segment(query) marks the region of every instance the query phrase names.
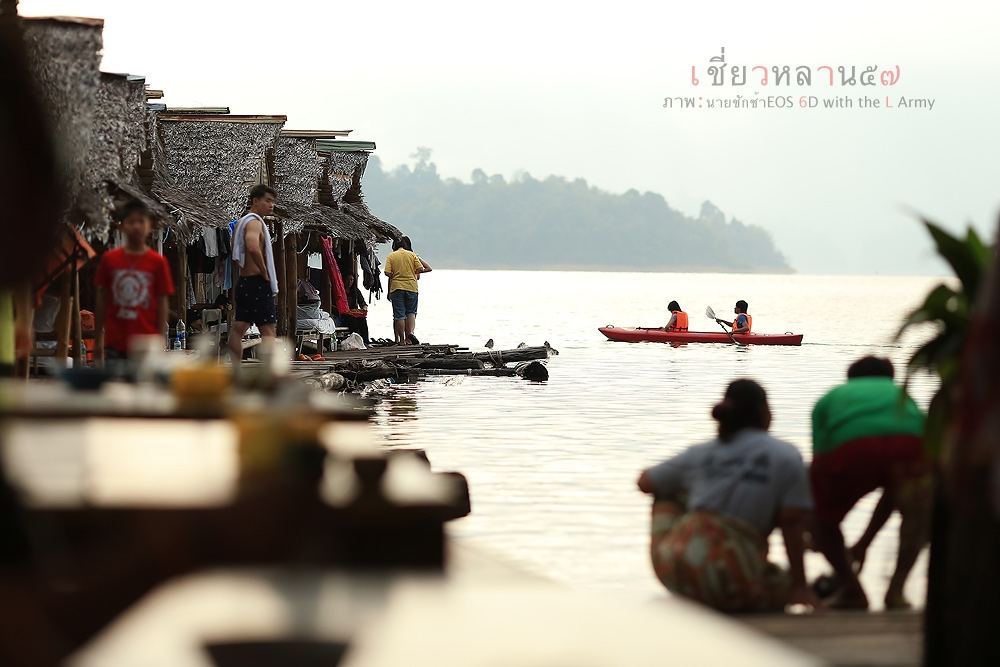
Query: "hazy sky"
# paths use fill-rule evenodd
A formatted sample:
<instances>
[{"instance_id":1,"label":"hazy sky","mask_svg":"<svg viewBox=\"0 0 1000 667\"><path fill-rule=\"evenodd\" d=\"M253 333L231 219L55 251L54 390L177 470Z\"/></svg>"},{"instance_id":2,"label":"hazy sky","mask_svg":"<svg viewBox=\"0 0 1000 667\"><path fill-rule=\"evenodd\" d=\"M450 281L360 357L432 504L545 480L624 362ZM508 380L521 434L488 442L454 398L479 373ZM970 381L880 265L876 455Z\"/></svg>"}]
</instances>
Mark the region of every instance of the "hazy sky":
<instances>
[{"instance_id":1,"label":"hazy sky","mask_svg":"<svg viewBox=\"0 0 1000 667\"><path fill-rule=\"evenodd\" d=\"M429 146L441 174L467 179L475 167L509 176L522 169L539 178L552 174L585 178L593 185L619 192L632 188L660 192L673 206L693 215L708 198L728 214L769 229L796 269L814 272L919 273L937 270L922 231L903 207L911 207L956 228L972 220L992 236L1000 208L998 87L1000 5L977 0L814 3L717 1L709 3L561 2L354 2L174 0L154 3L131 0L21 0L22 13L100 16L106 18L104 70L142 74L174 105L228 105L236 113L283 113L291 128L354 129L353 138L374 140L386 166L404 163L417 146ZM850 95L933 98L934 109L718 111L662 109L664 96L732 96L738 93L831 95L841 89L714 88L690 85L690 65L703 67L725 45L728 64L901 66L901 82L892 88L842 88Z\"/></svg>"}]
</instances>

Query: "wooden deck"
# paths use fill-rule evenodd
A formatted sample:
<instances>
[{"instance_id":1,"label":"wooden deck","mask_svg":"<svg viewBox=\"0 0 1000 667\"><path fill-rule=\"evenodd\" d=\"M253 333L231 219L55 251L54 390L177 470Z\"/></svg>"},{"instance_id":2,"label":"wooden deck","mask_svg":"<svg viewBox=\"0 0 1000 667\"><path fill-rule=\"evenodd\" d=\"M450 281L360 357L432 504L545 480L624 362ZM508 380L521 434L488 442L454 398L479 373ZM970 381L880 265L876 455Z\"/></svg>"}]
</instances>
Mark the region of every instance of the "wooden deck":
<instances>
[{"instance_id":1,"label":"wooden deck","mask_svg":"<svg viewBox=\"0 0 1000 667\"><path fill-rule=\"evenodd\" d=\"M795 616L789 615L762 615L741 617L743 621L763 634L779 639L793 647L819 658L828 664L840 667L907 667L920 665L922 653L922 614L918 612L891 612L869 613L847 612L829 612L820 614Z\"/></svg>"}]
</instances>

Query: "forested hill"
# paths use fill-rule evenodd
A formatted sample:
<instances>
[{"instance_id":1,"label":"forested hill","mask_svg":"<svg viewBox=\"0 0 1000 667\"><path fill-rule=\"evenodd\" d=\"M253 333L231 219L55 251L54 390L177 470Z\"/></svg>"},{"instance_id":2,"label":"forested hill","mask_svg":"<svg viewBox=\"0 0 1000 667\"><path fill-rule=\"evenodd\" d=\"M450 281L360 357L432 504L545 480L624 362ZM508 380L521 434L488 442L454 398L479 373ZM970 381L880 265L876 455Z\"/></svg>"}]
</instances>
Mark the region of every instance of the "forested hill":
<instances>
[{"instance_id":1,"label":"forested hill","mask_svg":"<svg viewBox=\"0 0 1000 667\"><path fill-rule=\"evenodd\" d=\"M415 164L386 171L374 155L369 162L364 177L365 198L372 212L402 229L412 240L415 249L437 268L468 268L548 269L787 272L789 267L766 230L731 219L727 222L723 213L710 202L704 202L698 219L693 219L670 207L660 194L631 190L619 196L588 185L585 180L554 177L538 180L525 173L509 181L498 175L488 176L479 168L472 173L471 182L441 178L426 149L419 149Z\"/></svg>"}]
</instances>

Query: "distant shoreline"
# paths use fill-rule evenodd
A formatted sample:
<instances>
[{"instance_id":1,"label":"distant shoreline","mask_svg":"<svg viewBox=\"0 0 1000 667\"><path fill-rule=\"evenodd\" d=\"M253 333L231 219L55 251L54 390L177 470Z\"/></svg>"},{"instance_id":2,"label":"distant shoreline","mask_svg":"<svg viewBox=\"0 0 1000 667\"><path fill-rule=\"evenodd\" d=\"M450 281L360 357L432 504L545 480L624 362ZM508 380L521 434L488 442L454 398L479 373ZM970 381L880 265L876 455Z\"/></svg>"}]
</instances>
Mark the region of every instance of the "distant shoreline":
<instances>
[{"instance_id":1,"label":"distant shoreline","mask_svg":"<svg viewBox=\"0 0 1000 667\"><path fill-rule=\"evenodd\" d=\"M718 273L765 275L792 275L800 273L794 269L768 268L738 270L728 267L659 267L643 268L623 265L609 266L578 265L570 264L555 264L540 266L508 265L494 264L483 266L471 266L459 264L451 264L445 261L435 260L435 268L457 270L534 271L607 273ZM432 254L428 254L427 259L431 260Z\"/></svg>"},{"instance_id":2,"label":"distant shoreline","mask_svg":"<svg viewBox=\"0 0 1000 667\"><path fill-rule=\"evenodd\" d=\"M832 277L846 278L857 277L913 278L932 280L948 278L947 274L877 273L843 273L805 272L792 269L784 270L767 269L736 271L729 268L686 268L680 267L666 268L604 267L561 265L538 267L510 266L495 265L487 266L471 266L453 265L436 261L434 270L477 271L543 272L610 273L661 274L721 274L769 276Z\"/></svg>"}]
</instances>

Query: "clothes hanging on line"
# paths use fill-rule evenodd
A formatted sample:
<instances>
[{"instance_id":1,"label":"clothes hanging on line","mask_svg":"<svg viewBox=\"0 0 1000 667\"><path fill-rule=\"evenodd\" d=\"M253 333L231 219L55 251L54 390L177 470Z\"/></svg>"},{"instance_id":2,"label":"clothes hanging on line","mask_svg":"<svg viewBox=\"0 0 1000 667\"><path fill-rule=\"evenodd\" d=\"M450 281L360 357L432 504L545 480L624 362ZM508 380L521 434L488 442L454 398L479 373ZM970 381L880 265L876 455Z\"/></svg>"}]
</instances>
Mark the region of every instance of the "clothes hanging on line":
<instances>
[{"instance_id":1,"label":"clothes hanging on line","mask_svg":"<svg viewBox=\"0 0 1000 667\"><path fill-rule=\"evenodd\" d=\"M377 255L373 246L365 246L364 251L359 254L360 264L363 278L362 283L365 289L369 291L369 296L370 300L378 300L383 290L381 282L380 264Z\"/></svg>"},{"instance_id":2,"label":"clothes hanging on line","mask_svg":"<svg viewBox=\"0 0 1000 667\"><path fill-rule=\"evenodd\" d=\"M338 313L341 314L348 312L349 308L348 300L343 280L338 263L333 253L333 245L332 240L328 237L322 237L322 244L323 253L326 260L332 288L335 306Z\"/></svg>"},{"instance_id":3,"label":"clothes hanging on line","mask_svg":"<svg viewBox=\"0 0 1000 667\"><path fill-rule=\"evenodd\" d=\"M217 229L205 229L202 236L202 241L205 257L214 258L219 256L218 238Z\"/></svg>"},{"instance_id":4,"label":"clothes hanging on line","mask_svg":"<svg viewBox=\"0 0 1000 667\"><path fill-rule=\"evenodd\" d=\"M229 290L233 288L233 275L232 248L235 246L234 239L232 239L235 227L238 221L234 219L230 221L227 229L230 240L230 261L225 262L224 272L223 289L225 290Z\"/></svg>"}]
</instances>

